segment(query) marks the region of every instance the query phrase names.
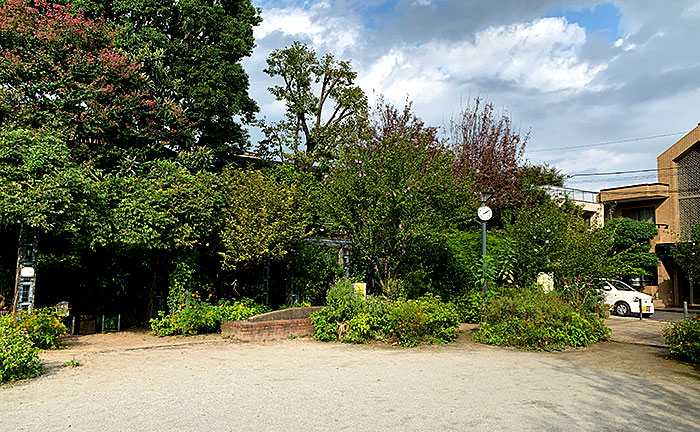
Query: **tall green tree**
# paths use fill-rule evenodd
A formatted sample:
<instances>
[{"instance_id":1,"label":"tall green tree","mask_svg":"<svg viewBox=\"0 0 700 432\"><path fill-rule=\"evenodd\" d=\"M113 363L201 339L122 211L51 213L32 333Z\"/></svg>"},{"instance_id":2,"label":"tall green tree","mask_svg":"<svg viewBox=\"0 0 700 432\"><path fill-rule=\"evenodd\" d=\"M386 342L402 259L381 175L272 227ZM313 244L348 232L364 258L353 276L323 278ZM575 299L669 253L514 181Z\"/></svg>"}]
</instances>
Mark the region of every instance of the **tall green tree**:
<instances>
[{"instance_id":1,"label":"tall green tree","mask_svg":"<svg viewBox=\"0 0 700 432\"><path fill-rule=\"evenodd\" d=\"M278 122L262 126L267 138L261 143L261 150L286 160L291 152L291 161L300 168L308 169L319 160L333 158L342 144L354 143L362 139L367 131L367 99L363 91L355 85L356 73L352 69L349 61L336 60L332 54L327 54L319 58L311 47L296 41L291 46L273 51L268 57L265 72L273 78L280 77L284 84L270 87L270 92L286 105L285 119Z\"/></svg>"},{"instance_id":2,"label":"tall green tree","mask_svg":"<svg viewBox=\"0 0 700 432\"><path fill-rule=\"evenodd\" d=\"M673 258L683 270L687 273L690 280L694 283L700 283L700 223L692 228L690 234L672 247L671 252Z\"/></svg>"},{"instance_id":3,"label":"tall green tree","mask_svg":"<svg viewBox=\"0 0 700 432\"><path fill-rule=\"evenodd\" d=\"M61 138L69 148L73 157L79 162L91 160L101 167L113 169L121 168L124 161L139 161L160 157L172 147L187 141L190 134L181 108L171 100L157 97L150 92L143 68L116 45L116 32L102 21L89 19L72 7L49 3L44 0L11 0L0 7L0 127L6 130L21 129L49 130L53 136Z\"/></svg>"},{"instance_id":4,"label":"tall green tree","mask_svg":"<svg viewBox=\"0 0 700 432\"><path fill-rule=\"evenodd\" d=\"M75 8L82 8L87 15L97 19L101 17L118 28L118 43L124 50L128 50L143 67L150 84L149 89L155 96L175 102L182 108L187 124L196 130L193 142L178 142L174 149L184 149L191 145L204 146L212 149L216 157L225 159L232 153L238 153L248 145L248 135L241 123L251 122L258 106L248 93L249 79L241 64L242 59L251 55L254 46L253 27L261 22L260 13L249 0L226 0L214 2L203 0L186 0L175 2L163 0L79 0L72 2Z\"/></svg>"},{"instance_id":5,"label":"tall green tree","mask_svg":"<svg viewBox=\"0 0 700 432\"><path fill-rule=\"evenodd\" d=\"M362 267L370 279L388 293L392 279L407 277L413 269L412 265L433 249L442 245L449 229L465 228L476 206L476 198L469 189L470 184L457 182L452 175L452 154L436 140L436 130L426 126L412 112L408 104L402 111L385 104L378 107L373 118L372 138L362 142L344 144L338 159L328 163L328 174L324 175L321 207L325 220L353 241L352 258Z\"/></svg>"},{"instance_id":6,"label":"tall green tree","mask_svg":"<svg viewBox=\"0 0 700 432\"><path fill-rule=\"evenodd\" d=\"M639 274L647 275L651 274L650 270L658 266L659 261L657 256L650 252L651 246L649 241L657 235L658 231L654 223L643 221L638 221L628 218L616 218L606 222L605 229L609 234L612 239L613 245L611 254L617 258L622 266L620 276Z\"/></svg>"}]
</instances>

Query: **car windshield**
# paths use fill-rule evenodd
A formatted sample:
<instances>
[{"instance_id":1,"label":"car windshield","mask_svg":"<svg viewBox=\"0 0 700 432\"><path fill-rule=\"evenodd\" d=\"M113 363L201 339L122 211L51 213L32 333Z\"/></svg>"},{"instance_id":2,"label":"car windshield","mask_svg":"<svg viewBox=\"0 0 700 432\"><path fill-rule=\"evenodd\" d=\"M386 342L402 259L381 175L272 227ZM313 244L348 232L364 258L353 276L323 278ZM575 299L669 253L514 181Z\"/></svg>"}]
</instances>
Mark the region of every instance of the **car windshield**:
<instances>
[{"instance_id":1,"label":"car windshield","mask_svg":"<svg viewBox=\"0 0 700 432\"><path fill-rule=\"evenodd\" d=\"M619 281L609 280L608 283L610 284L618 290L623 291L635 291L635 290L624 283Z\"/></svg>"}]
</instances>

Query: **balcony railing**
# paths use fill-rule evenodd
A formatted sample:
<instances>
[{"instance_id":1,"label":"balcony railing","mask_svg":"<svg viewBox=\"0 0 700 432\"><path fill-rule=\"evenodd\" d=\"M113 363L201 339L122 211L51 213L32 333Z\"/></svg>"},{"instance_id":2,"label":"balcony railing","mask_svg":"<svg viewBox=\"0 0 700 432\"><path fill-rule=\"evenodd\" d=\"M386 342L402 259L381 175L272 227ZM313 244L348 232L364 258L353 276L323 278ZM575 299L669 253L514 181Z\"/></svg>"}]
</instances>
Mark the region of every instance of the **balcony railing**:
<instances>
[{"instance_id":1,"label":"balcony railing","mask_svg":"<svg viewBox=\"0 0 700 432\"><path fill-rule=\"evenodd\" d=\"M562 199L567 198L574 201L594 203L598 203L596 197L598 193L597 192L565 187L551 186L543 186L542 189L546 191L553 199Z\"/></svg>"}]
</instances>

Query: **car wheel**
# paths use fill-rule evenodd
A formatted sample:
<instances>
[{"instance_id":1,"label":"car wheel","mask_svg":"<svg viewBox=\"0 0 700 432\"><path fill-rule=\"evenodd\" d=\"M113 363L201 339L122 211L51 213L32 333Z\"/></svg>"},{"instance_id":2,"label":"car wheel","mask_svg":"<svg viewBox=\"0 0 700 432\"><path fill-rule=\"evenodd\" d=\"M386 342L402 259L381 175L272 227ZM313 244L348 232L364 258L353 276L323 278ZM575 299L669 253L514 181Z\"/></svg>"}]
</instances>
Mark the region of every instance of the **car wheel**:
<instances>
[{"instance_id":1,"label":"car wheel","mask_svg":"<svg viewBox=\"0 0 700 432\"><path fill-rule=\"evenodd\" d=\"M615 314L619 316L625 316L629 314L630 310L630 308L628 304L624 302L619 302L615 305L614 310Z\"/></svg>"}]
</instances>

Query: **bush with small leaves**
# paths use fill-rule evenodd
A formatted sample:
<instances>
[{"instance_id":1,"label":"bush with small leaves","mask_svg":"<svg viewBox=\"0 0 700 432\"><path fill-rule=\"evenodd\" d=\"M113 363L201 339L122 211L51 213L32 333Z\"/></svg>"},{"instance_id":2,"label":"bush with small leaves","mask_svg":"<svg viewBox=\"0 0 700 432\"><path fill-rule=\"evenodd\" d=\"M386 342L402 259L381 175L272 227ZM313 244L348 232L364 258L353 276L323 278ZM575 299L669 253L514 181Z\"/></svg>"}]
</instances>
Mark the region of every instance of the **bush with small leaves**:
<instances>
[{"instance_id":1,"label":"bush with small leaves","mask_svg":"<svg viewBox=\"0 0 700 432\"><path fill-rule=\"evenodd\" d=\"M327 298L328 306L310 316L315 329L314 338L323 341L338 341L356 343L366 343L372 340L382 340L396 343L405 347L415 346L425 343L445 343L455 339L459 325L459 316L453 305L441 301L439 297L427 295L414 300L398 299L393 301L371 296L364 298L356 293L348 281L339 281L329 292Z\"/></svg>"},{"instance_id":2,"label":"bush with small leaves","mask_svg":"<svg viewBox=\"0 0 700 432\"><path fill-rule=\"evenodd\" d=\"M14 323L11 315L0 316L0 382L4 382L28 378L40 375L44 369L40 362L38 355L41 350L33 345L26 332L17 327Z\"/></svg>"},{"instance_id":3,"label":"bush with small leaves","mask_svg":"<svg viewBox=\"0 0 700 432\"><path fill-rule=\"evenodd\" d=\"M536 350L559 350L568 347L584 347L608 339L610 332L599 315L588 313L562 300L557 292L544 293L538 286L525 288L509 288L502 292L495 292L489 295L484 306L481 326L474 336L474 340L485 344L511 346Z\"/></svg>"},{"instance_id":4,"label":"bush with small leaves","mask_svg":"<svg viewBox=\"0 0 700 432\"><path fill-rule=\"evenodd\" d=\"M25 332L31 341L37 348L44 349L54 349L59 348L59 337L66 334L68 330L63 322L62 318L58 316L54 308L37 308L31 312L23 311L17 312L14 316L13 322L16 327Z\"/></svg>"},{"instance_id":5,"label":"bush with small leaves","mask_svg":"<svg viewBox=\"0 0 700 432\"><path fill-rule=\"evenodd\" d=\"M671 356L675 358L700 364L700 315L695 315L682 321L676 323L664 329L663 333L670 352Z\"/></svg>"},{"instance_id":6,"label":"bush with small leaves","mask_svg":"<svg viewBox=\"0 0 700 432\"><path fill-rule=\"evenodd\" d=\"M216 306L201 300L196 293L185 303L180 304L179 308L167 314L163 311L159 312L157 317L150 320L151 329L155 336L189 335L220 332L222 321L232 321L243 320L262 313L268 312L269 308L250 299L244 298L239 301L230 302L226 300L221 301Z\"/></svg>"}]
</instances>

